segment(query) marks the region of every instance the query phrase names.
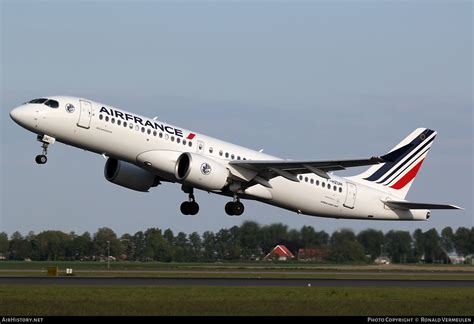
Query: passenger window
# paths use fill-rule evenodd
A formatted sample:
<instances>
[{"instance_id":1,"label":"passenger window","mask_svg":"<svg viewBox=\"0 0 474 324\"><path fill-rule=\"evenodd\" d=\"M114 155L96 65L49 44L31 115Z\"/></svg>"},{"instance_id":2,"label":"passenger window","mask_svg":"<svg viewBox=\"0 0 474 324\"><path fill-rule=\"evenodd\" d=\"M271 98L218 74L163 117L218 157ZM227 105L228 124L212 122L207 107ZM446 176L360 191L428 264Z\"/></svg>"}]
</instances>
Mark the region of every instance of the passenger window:
<instances>
[{"instance_id":1,"label":"passenger window","mask_svg":"<svg viewBox=\"0 0 474 324\"><path fill-rule=\"evenodd\" d=\"M241 157L239 156L237 156L237 160L241 160Z\"/></svg>"},{"instance_id":2,"label":"passenger window","mask_svg":"<svg viewBox=\"0 0 474 324\"><path fill-rule=\"evenodd\" d=\"M177 143L181 143L179 142L181 141L179 137L177 137L176 140Z\"/></svg>"},{"instance_id":3,"label":"passenger window","mask_svg":"<svg viewBox=\"0 0 474 324\"><path fill-rule=\"evenodd\" d=\"M169 135L167 134L165 134L165 140L168 140L169 139Z\"/></svg>"},{"instance_id":4,"label":"passenger window","mask_svg":"<svg viewBox=\"0 0 474 324\"><path fill-rule=\"evenodd\" d=\"M314 179L311 178L310 181L311 184L314 184Z\"/></svg>"},{"instance_id":5,"label":"passenger window","mask_svg":"<svg viewBox=\"0 0 474 324\"><path fill-rule=\"evenodd\" d=\"M145 128L143 127L141 127L141 132L144 133L145 132Z\"/></svg>"},{"instance_id":6,"label":"passenger window","mask_svg":"<svg viewBox=\"0 0 474 324\"><path fill-rule=\"evenodd\" d=\"M339 187L339 192L342 193L342 187Z\"/></svg>"},{"instance_id":7,"label":"passenger window","mask_svg":"<svg viewBox=\"0 0 474 324\"><path fill-rule=\"evenodd\" d=\"M303 176L301 174L299 177L299 180L303 180Z\"/></svg>"},{"instance_id":8,"label":"passenger window","mask_svg":"<svg viewBox=\"0 0 474 324\"><path fill-rule=\"evenodd\" d=\"M209 149L209 153L213 154L211 153L213 153L213 149L211 146Z\"/></svg>"},{"instance_id":9,"label":"passenger window","mask_svg":"<svg viewBox=\"0 0 474 324\"><path fill-rule=\"evenodd\" d=\"M308 182L308 177L305 177L305 182Z\"/></svg>"},{"instance_id":10,"label":"passenger window","mask_svg":"<svg viewBox=\"0 0 474 324\"><path fill-rule=\"evenodd\" d=\"M159 138L162 138L163 137L163 133L160 132L159 134Z\"/></svg>"},{"instance_id":11,"label":"passenger window","mask_svg":"<svg viewBox=\"0 0 474 324\"><path fill-rule=\"evenodd\" d=\"M331 189L331 185L329 183L327 186L328 189Z\"/></svg>"},{"instance_id":12,"label":"passenger window","mask_svg":"<svg viewBox=\"0 0 474 324\"><path fill-rule=\"evenodd\" d=\"M333 186L333 190L336 191L337 191L337 187L335 186Z\"/></svg>"},{"instance_id":13,"label":"passenger window","mask_svg":"<svg viewBox=\"0 0 474 324\"><path fill-rule=\"evenodd\" d=\"M174 142L174 136L171 136L171 141Z\"/></svg>"},{"instance_id":14,"label":"passenger window","mask_svg":"<svg viewBox=\"0 0 474 324\"><path fill-rule=\"evenodd\" d=\"M157 132L155 129L153 132L153 136L155 136L156 138Z\"/></svg>"},{"instance_id":15,"label":"passenger window","mask_svg":"<svg viewBox=\"0 0 474 324\"><path fill-rule=\"evenodd\" d=\"M183 145L186 145L187 142L186 139L182 139L184 140L182 141Z\"/></svg>"},{"instance_id":16,"label":"passenger window","mask_svg":"<svg viewBox=\"0 0 474 324\"><path fill-rule=\"evenodd\" d=\"M151 129L147 129L147 134L151 134Z\"/></svg>"},{"instance_id":17,"label":"passenger window","mask_svg":"<svg viewBox=\"0 0 474 324\"><path fill-rule=\"evenodd\" d=\"M119 125L121 125L121 120L118 119L117 121L117 125L121 126Z\"/></svg>"},{"instance_id":18,"label":"passenger window","mask_svg":"<svg viewBox=\"0 0 474 324\"><path fill-rule=\"evenodd\" d=\"M133 124L131 122L129 125L130 130L131 129L133 129Z\"/></svg>"},{"instance_id":19,"label":"passenger window","mask_svg":"<svg viewBox=\"0 0 474 324\"><path fill-rule=\"evenodd\" d=\"M135 125L135 130L138 131L139 131L139 126L137 125Z\"/></svg>"},{"instance_id":20,"label":"passenger window","mask_svg":"<svg viewBox=\"0 0 474 324\"><path fill-rule=\"evenodd\" d=\"M127 127L127 122L125 120L123 123L124 128L125 127Z\"/></svg>"},{"instance_id":21,"label":"passenger window","mask_svg":"<svg viewBox=\"0 0 474 324\"><path fill-rule=\"evenodd\" d=\"M188 143L189 147L192 147L192 142L191 141Z\"/></svg>"},{"instance_id":22,"label":"passenger window","mask_svg":"<svg viewBox=\"0 0 474 324\"><path fill-rule=\"evenodd\" d=\"M316 186L319 186L319 180L316 180Z\"/></svg>"},{"instance_id":23,"label":"passenger window","mask_svg":"<svg viewBox=\"0 0 474 324\"><path fill-rule=\"evenodd\" d=\"M111 123L115 124L113 123L115 123L115 118L111 118Z\"/></svg>"},{"instance_id":24,"label":"passenger window","mask_svg":"<svg viewBox=\"0 0 474 324\"><path fill-rule=\"evenodd\" d=\"M322 182L322 187L325 188L325 182Z\"/></svg>"},{"instance_id":25,"label":"passenger window","mask_svg":"<svg viewBox=\"0 0 474 324\"><path fill-rule=\"evenodd\" d=\"M231 156L232 161L233 160L235 156L234 155L233 153Z\"/></svg>"},{"instance_id":26,"label":"passenger window","mask_svg":"<svg viewBox=\"0 0 474 324\"><path fill-rule=\"evenodd\" d=\"M99 116L99 120L102 120L103 119L103 115L101 113Z\"/></svg>"},{"instance_id":27,"label":"passenger window","mask_svg":"<svg viewBox=\"0 0 474 324\"><path fill-rule=\"evenodd\" d=\"M221 149L219 152L220 157L221 156L223 156L223 151Z\"/></svg>"},{"instance_id":28,"label":"passenger window","mask_svg":"<svg viewBox=\"0 0 474 324\"><path fill-rule=\"evenodd\" d=\"M109 121L109 117L107 115L105 118L106 123L107 122Z\"/></svg>"},{"instance_id":29,"label":"passenger window","mask_svg":"<svg viewBox=\"0 0 474 324\"><path fill-rule=\"evenodd\" d=\"M227 151L225 154L226 159L227 158L229 157L229 153Z\"/></svg>"}]
</instances>

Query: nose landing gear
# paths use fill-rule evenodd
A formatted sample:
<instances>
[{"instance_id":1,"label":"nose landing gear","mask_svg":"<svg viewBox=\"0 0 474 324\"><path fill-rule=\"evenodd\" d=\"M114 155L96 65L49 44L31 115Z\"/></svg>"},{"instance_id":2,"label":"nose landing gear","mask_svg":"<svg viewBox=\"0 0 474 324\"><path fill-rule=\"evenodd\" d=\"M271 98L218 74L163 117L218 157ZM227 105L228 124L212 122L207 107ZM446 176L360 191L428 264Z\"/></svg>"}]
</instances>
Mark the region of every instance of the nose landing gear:
<instances>
[{"instance_id":1,"label":"nose landing gear","mask_svg":"<svg viewBox=\"0 0 474 324\"><path fill-rule=\"evenodd\" d=\"M37 138L38 141L42 142L42 154L36 156L35 160L37 164L45 164L47 161L47 153L48 147L49 145L54 143L55 139L54 138L47 135L38 135Z\"/></svg>"}]
</instances>

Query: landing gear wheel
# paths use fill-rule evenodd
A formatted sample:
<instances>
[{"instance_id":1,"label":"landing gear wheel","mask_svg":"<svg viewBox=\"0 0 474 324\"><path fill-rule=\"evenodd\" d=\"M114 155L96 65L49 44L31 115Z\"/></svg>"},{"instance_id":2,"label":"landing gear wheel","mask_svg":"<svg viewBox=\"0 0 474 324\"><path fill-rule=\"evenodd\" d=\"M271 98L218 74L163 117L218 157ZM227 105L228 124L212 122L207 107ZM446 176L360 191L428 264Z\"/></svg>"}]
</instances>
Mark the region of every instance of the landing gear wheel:
<instances>
[{"instance_id":1,"label":"landing gear wheel","mask_svg":"<svg viewBox=\"0 0 474 324\"><path fill-rule=\"evenodd\" d=\"M180 209L183 215L196 215L199 211L199 204L194 201L188 202L190 201L186 201L181 204Z\"/></svg>"},{"instance_id":2,"label":"landing gear wheel","mask_svg":"<svg viewBox=\"0 0 474 324\"><path fill-rule=\"evenodd\" d=\"M199 211L199 205L195 200L195 198L193 192L193 188L189 189L183 190L189 194L189 201L186 201L181 204L180 208L181 212L185 215L196 215Z\"/></svg>"},{"instance_id":3,"label":"landing gear wheel","mask_svg":"<svg viewBox=\"0 0 474 324\"><path fill-rule=\"evenodd\" d=\"M181 204L180 209L181 213L185 215L189 215L190 213L190 209L191 209L190 207L191 203L187 201L186 201Z\"/></svg>"},{"instance_id":4,"label":"landing gear wheel","mask_svg":"<svg viewBox=\"0 0 474 324\"><path fill-rule=\"evenodd\" d=\"M239 201L235 202L233 202L232 209L234 215L239 216L243 214L244 210L244 205Z\"/></svg>"},{"instance_id":5,"label":"landing gear wheel","mask_svg":"<svg viewBox=\"0 0 474 324\"><path fill-rule=\"evenodd\" d=\"M233 205L235 204L232 202L228 202L227 204L226 202L225 208L225 212L230 216L234 216Z\"/></svg>"},{"instance_id":6,"label":"landing gear wheel","mask_svg":"<svg viewBox=\"0 0 474 324\"><path fill-rule=\"evenodd\" d=\"M39 164L45 164L47 161L47 156L45 155L37 155L35 159L36 163Z\"/></svg>"},{"instance_id":7,"label":"landing gear wheel","mask_svg":"<svg viewBox=\"0 0 474 324\"><path fill-rule=\"evenodd\" d=\"M189 206L188 212L189 210L189 215L196 215L199 211L199 204L194 201L190 202L188 202Z\"/></svg>"}]
</instances>

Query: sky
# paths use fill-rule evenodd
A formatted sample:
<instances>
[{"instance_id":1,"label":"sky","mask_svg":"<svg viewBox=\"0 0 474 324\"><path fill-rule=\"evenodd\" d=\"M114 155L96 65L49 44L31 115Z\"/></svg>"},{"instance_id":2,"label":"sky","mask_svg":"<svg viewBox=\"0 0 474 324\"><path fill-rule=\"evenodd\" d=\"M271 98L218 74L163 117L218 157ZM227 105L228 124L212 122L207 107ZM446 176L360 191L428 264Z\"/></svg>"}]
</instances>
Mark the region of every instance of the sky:
<instances>
[{"instance_id":1,"label":"sky","mask_svg":"<svg viewBox=\"0 0 474 324\"><path fill-rule=\"evenodd\" d=\"M263 225L279 222L297 230L306 224L330 233L345 227L357 231L372 228L388 231L473 226L473 4L469 1L323 1L304 2L282 1L203 2L117 1L3 1L1 5L0 230L8 233L50 230L81 233L108 226L119 235L155 227L188 233L220 230L251 220ZM82 97L150 117L157 116L163 121L283 158L312 159L364 158L385 153L415 128L427 127L438 131L438 136L407 197L411 201L455 204L464 207L465 211L434 211L428 222L405 222L331 219L301 215L257 202L245 201L246 211L241 217L228 217L223 210L228 198L197 191L196 196L201 208L197 216L180 215L179 206L187 197L176 184L164 184L146 193L134 192L105 181L103 174L105 161L101 156L58 143L50 146L47 165L37 166L33 158L42 151L35 135L15 124L9 117L9 111L27 100L48 95L69 95ZM357 169L337 173L343 176L363 172Z\"/></svg>"}]
</instances>

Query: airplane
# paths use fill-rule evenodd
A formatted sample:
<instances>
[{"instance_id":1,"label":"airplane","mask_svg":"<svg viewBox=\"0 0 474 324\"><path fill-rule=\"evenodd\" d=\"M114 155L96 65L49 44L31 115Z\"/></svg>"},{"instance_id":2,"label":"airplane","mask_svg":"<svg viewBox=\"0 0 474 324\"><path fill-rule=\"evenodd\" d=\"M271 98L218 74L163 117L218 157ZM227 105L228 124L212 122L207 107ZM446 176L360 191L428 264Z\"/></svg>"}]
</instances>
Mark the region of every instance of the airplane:
<instances>
[{"instance_id":1,"label":"airplane","mask_svg":"<svg viewBox=\"0 0 474 324\"><path fill-rule=\"evenodd\" d=\"M431 209L463 209L455 205L409 202L405 198L438 132L427 128L417 128L385 155L359 159L333 160L293 160L283 159L230 143L160 121L157 117L149 118L83 98L68 96L50 96L31 100L11 110L10 116L17 124L36 134L43 150L35 159L38 164L46 164L49 145L56 141L102 155L106 160L104 171L105 179L117 185L140 192L146 192L164 182L178 183L189 198L181 204L180 211L186 215L196 215L200 209L194 195L194 188L232 198L225 206L225 212L231 216L241 216L244 211L243 199L254 200L305 215L341 219L418 221L430 219ZM370 167L365 172L351 177L334 176L333 171L362 166Z\"/></svg>"}]
</instances>

